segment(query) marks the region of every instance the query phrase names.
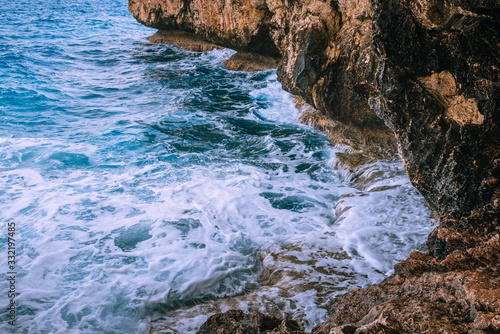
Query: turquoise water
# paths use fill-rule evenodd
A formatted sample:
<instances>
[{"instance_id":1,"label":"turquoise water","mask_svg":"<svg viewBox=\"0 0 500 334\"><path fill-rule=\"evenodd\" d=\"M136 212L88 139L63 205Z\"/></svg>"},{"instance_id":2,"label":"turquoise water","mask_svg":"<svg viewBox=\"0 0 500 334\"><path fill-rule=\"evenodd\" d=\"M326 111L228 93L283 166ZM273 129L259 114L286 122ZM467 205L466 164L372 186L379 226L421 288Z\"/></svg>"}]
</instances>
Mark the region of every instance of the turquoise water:
<instances>
[{"instance_id":1,"label":"turquoise water","mask_svg":"<svg viewBox=\"0 0 500 334\"><path fill-rule=\"evenodd\" d=\"M94 0L62 1L44 0L36 1L3 1L0 24L0 227L2 231L0 265L0 331L18 333L143 333L149 329L149 322L163 312L202 301L245 293L256 289L261 268L259 253L268 247L315 240L329 236L333 250L343 247L352 257L351 266L361 274L351 288L382 279L396 263L423 242L432 222L420 196L411 186L399 164L389 163L384 184L397 185L388 192L374 193L353 188L348 179L331 167L335 152L325 135L298 123L299 114L290 95L281 90L274 71L248 73L225 70L223 63L234 51L227 50L199 53L184 51L175 46L150 44L145 38L155 32L136 23L128 11L126 1ZM7 222L16 223L17 317L16 326L7 325ZM321 305L306 305L312 312Z\"/></svg>"}]
</instances>

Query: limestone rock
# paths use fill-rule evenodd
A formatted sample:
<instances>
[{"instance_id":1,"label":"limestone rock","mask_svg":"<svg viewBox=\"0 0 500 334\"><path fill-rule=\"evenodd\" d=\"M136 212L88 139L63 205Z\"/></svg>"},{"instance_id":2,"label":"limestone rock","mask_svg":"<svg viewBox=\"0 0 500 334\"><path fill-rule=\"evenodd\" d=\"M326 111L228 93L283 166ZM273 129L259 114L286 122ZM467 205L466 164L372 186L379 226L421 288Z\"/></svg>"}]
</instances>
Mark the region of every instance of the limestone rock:
<instances>
[{"instance_id":1,"label":"limestone rock","mask_svg":"<svg viewBox=\"0 0 500 334\"><path fill-rule=\"evenodd\" d=\"M285 89L301 97L329 119L371 130L382 138L392 136L384 123L395 133L401 155L411 180L441 217L459 218L491 202L500 185L499 82L500 39L498 25L499 1L417 0L309 0L303 1L281 0L259 0L239 1L217 0L129 0L129 9L140 23L160 29L173 28L191 32L212 43L275 58L282 57L278 70L278 77Z\"/></svg>"},{"instance_id":2,"label":"limestone rock","mask_svg":"<svg viewBox=\"0 0 500 334\"><path fill-rule=\"evenodd\" d=\"M364 289L355 289L342 296L330 320L316 327L311 333L318 334L328 333L335 328L348 325L357 329L352 333L365 333L362 329L369 325L377 325L377 317L389 317L388 329L406 333L472 333L481 330L485 333L496 333L500 311L500 238L499 215L492 215L492 211L485 211L461 220L470 220L463 225L479 227L470 231L461 232L441 226L432 232L429 241L431 251L427 253L413 252L410 257L395 266L395 273L383 282ZM443 225L457 226L457 222L447 222Z\"/></svg>"},{"instance_id":3,"label":"limestone rock","mask_svg":"<svg viewBox=\"0 0 500 334\"><path fill-rule=\"evenodd\" d=\"M147 26L163 30L168 29L176 29L194 33L205 40L221 46L250 51L273 57L279 57L280 53L269 35L269 20L266 2L262 0L231 1L227 0L129 0L129 9L134 17L141 23Z\"/></svg>"},{"instance_id":4,"label":"limestone rock","mask_svg":"<svg viewBox=\"0 0 500 334\"><path fill-rule=\"evenodd\" d=\"M211 43L205 41L197 35L192 33L173 29L167 30L160 30L153 35L148 37L148 40L154 43L170 43L175 44L184 49L189 51L200 52L206 52L211 51L215 49L221 49L223 48L215 44Z\"/></svg>"}]
</instances>

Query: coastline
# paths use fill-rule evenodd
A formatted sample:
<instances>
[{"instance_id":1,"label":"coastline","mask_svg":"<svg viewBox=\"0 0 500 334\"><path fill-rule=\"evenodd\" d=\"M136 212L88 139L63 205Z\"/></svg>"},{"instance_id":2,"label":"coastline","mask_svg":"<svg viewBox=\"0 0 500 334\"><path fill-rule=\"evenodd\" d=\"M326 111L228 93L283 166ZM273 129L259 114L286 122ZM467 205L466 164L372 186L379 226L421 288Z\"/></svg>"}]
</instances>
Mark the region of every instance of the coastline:
<instances>
[{"instance_id":1,"label":"coastline","mask_svg":"<svg viewBox=\"0 0 500 334\"><path fill-rule=\"evenodd\" d=\"M181 30L193 30L206 41L274 57L279 53L282 57L278 70L278 79L286 90L301 97L319 111L319 116L307 115L303 119L340 136L331 142L338 145L376 143L374 138L390 144L392 132L407 172L412 182L422 193L441 224L429 236L426 252L413 252L410 257L395 266L395 273L380 283L364 289L356 289L342 296L329 321L317 326L311 333L376 333L408 332L433 333L437 331L486 333L500 330L499 250L500 164L498 67L493 65L498 57L498 19L493 5L447 1L441 8L433 0L423 1L420 8L407 1L362 1L356 5L344 0L331 7L320 1L290 5L281 1L249 2L243 10L236 4L214 8L200 16L190 15L206 5L202 1L191 3L189 9L176 16L177 5L167 0L156 0L168 3L169 13L163 16L151 15L139 0L129 0L129 8L138 21L148 26L161 28L167 24ZM344 135L353 127L361 130L349 139ZM344 165L352 171L358 165L347 160ZM348 125L347 130L339 130L338 122ZM218 17L222 18L223 25L214 24ZM229 15L235 18L230 22L223 20Z\"/></svg>"}]
</instances>

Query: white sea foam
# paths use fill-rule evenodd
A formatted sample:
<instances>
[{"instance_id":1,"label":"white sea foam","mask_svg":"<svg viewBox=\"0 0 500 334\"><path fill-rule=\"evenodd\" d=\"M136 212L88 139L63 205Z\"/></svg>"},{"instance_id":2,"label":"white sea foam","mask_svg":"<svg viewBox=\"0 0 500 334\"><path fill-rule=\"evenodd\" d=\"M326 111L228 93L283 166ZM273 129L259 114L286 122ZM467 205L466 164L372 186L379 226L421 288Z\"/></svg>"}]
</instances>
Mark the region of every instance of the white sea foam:
<instances>
[{"instance_id":1,"label":"white sea foam","mask_svg":"<svg viewBox=\"0 0 500 334\"><path fill-rule=\"evenodd\" d=\"M391 274L394 264L406 258L411 251L419 249L426 237L433 227L432 219L423 199L415 188L411 184L402 167L400 162L378 162L364 167L361 177L372 180L360 190L342 198L337 205L338 219L337 236L344 242L344 247L353 257L357 270L368 275L373 283L384 277L376 274L377 272L384 275Z\"/></svg>"}]
</instances>

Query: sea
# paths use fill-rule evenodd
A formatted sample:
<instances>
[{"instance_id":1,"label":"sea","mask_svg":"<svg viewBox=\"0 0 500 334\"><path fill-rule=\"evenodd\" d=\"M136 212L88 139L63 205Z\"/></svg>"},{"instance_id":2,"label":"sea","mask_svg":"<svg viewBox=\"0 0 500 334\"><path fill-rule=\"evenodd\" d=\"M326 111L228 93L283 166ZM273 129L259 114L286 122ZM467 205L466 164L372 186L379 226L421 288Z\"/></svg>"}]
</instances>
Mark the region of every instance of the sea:
<instances>
[{"instance_id":1,"label":"sea","mask_svg":"<svg viewBox=\"0 0 500 334\"><path fill-rule=\"evenodd\" d=\"M299 320L307 330L326 319L336 298L347 291L381 281L393 272L393 266L414 250L424 249L426 237L435 223L421 195L411 184L399 160L374 161L357 171L371 182L360 187L348 171L336 168L336 153L346 150L334 147L325 134L299 122L300 114L292 95L284 91L276 78L276 71L246 72L228 70L222 63L236 51L225 49L202 53L186 51L172 44L152 44L145 38L156 31L138 24L128 11L126 0L1 0L0 29L0 333L147 333L161 318L171 320L167 333L193 333L212 314L199 305L240 298L239 306L247 311L269 309L270 302L278 316ZM273 286L274 295L245 304L247 294L257 296L264 286L262 278L267 263L293 258L281 272L293 272L302 285L295 288L293 276L284 286ZM192 308L200 312L179 312Z\"/></svg>"}]
</instances>

